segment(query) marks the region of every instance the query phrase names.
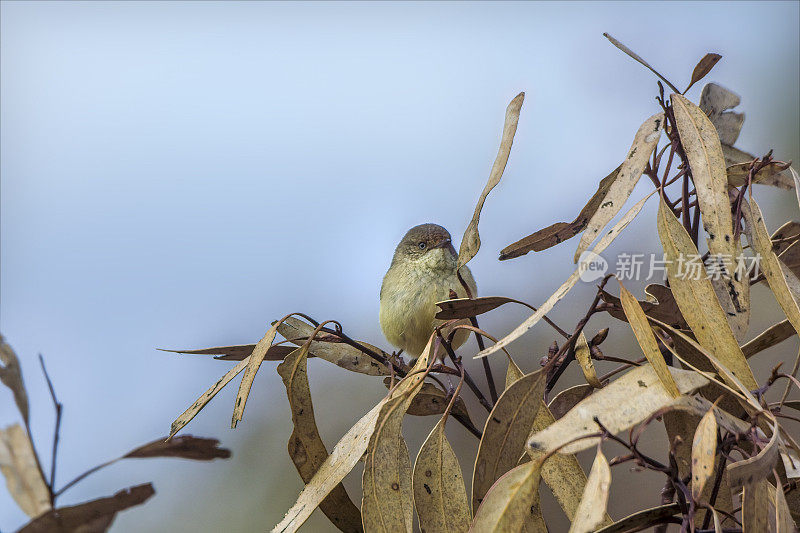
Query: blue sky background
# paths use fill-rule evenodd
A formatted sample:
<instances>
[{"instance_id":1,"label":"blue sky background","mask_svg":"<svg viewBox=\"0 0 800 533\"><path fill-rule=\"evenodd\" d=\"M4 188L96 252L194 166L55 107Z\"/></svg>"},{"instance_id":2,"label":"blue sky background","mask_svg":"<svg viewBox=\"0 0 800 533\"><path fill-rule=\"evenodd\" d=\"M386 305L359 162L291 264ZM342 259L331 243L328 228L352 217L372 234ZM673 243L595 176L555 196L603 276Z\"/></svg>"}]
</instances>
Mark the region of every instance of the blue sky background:
<instances>
[{"instance_id":1,"label":"blue sky background","mask_svg":"<svg viewBox=\"0 0 800 533\"><path fill-rule=\"evenodd\" d=\"M410 225L438 221L460 239L496 153L506 104L522 89L527 95L506 178L488 199L480 225L483 248L472 264L481 294L513 295L537 306L568 276L577 239L546 252L498 264L496 252L509 243L555 221L572 219L603 177L622 160L640 123L657 110L655 77L601 37L606 30L639 53L681 88L686 85L695 63L709 50L724 56L708 78L740 93L747 120L737 145L759 155L774 147L777 158L798 160L798 2L672 3L401 3L31 2L3 1L1 6L0 329L20 356L32 405L33 427L40 448L49 450L54 413L35 356L42 352L65 409L58 476L61 485L90 466L167 433L170 423L229 367L225 363L158 352L157 347L184 348L255 342L275 318L300 310L320 319L337 318L353 336L384 346L377 319L379 286L395 245ZM271 365L263 366L239 430L228 429L236 385L224 390L186 431L220 438L235 454L230 462L133 461L97 474L64 495L62 505L84 501L136 483L154 480L158 494L146 506L119 515L113 531L263 529L277 523L302 486L284 450L291 428L283 385ZM382 384L313 361L310 370L319 427L329 447L384 391ZM653 204L611 251L657 250ZM760 188L756 191L771 229L797 212L794 194ZM553 336L539 327L513 347L522 366L533 370ZM590 287L579 287L552 315L572 324L583 314ZM26 520L5 491L0 491L0 530L16 529ZM521 309L488 315L481 324L500 335L527 316ZM636 492L611 508L614 517L656 502ZM0 392L0 425L18 420L10 394ZM436 421L414 421L408 431L412 450ZM451 436L468 456L475 446L454 423ZM314 515L307 530L329 531L325 519ZM754 317L754 334L778 315ZM629 337L608 345L631 352ZM356 494L360 473L347 480L351 495ZM687 95L698 100L701 83ZM635 196L651 188L643 180Z\"/></svg>"}]
</instances>

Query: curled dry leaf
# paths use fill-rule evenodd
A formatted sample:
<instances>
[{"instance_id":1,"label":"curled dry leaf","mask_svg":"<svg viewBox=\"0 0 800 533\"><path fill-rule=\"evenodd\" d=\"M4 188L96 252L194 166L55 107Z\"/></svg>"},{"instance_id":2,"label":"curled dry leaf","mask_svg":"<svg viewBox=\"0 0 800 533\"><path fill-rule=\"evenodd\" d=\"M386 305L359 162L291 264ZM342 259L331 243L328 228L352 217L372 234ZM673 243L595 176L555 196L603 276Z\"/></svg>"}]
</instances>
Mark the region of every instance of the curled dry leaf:
<instances>
[{"instance_id":1,"label":"curled dry leaf","mask_svg":"<svg viewBox=\"0 0 800 533\"><path fill-rule=\"evenodd\" d=\"M447 393L432 383L425 382L411 402L407 410L407 414L418 416L425 416L443 414L450 400ZM459 396L455 401L452 410L452 414L462 416L466 419L470 418L464 400ZM391 377L384 378L384 385L390 388L391 382Z\"/></svg>"},{"instance_id":2,"label":"curled dry leaf","mask_svg":"<svg viewBox=\"0 0 800 533\"><path fill-rule=\"evenodd\" d=\"M666 391L674 397L679 397L680 393L661 352L654 334L650 327L646 315L636 299L623 285L620 280L620 295L622 306L637 340L645 356L658 376Z\"/></svg>"},{"instance_id":3,"label":"curled dry leaf","mask_svg":"<svg viewBox=\"0 0 800 533\"><path fill-rule=\"evenodd\" d=\"M673 295L684 317L702 346L718 354L720 362L739 380L750 390L756 389L758 385L733 333L704 268L700 266L699 276L686 276L679 272L679 257L690 257L699 255L697 249L683 226L677 219L666 204L661 200L658 213L657 226L667 262L667 273Z\"/></svg>"},{"instance_id":4,"label":"curled dry leaf","mask_svg":"<svg viewBox=\"0 0 800 533\"><path fill-rule=\"evenodd\" d=\"M759 267L763 272L774 295L796 332L800 333L800 305L793 294L792 287L800 285L797 277L782 264L772 249L772 243L764 221L763 214L753 198L750 202L742 201L742 211L745 217L748 238L754 251L760 256Z\"/></svg>"},{"instance_id":5,"label":"curled dry leaf","mask_svg":"<svg viewBox=\"0 0 800 533\"><path fill-rule=\"evenodd\" d=\"M487 419L478 450L473 474L472 497L472 509L477 509L486 493L494 482L516 465L524 449L525 441L529 434L538 411L542 403L545 381L544 375L541 370L524 376L512 384L499 398Z\"/></svg>"},{"instance_id":6,"label":"curled dry leaf","mask_svg":"<svg viewBox=\"0 0 800 533\"><path fill-rule=\"evenodd\" d=\"M288 452L298 472L304 483L309 483L328 457L328 453L319 433L316 423L307 372L307 345L294 350L276 369L285 386L292 416L293 430L288 443ZM320 509L340 531L357 533L363 531L360 511L350 499L343 485L339 482L319 505Z\"/></svg>"},{"instance_id":7,"label":"curled dry leaf","mask_svg":"<svg viewBox=\"0 0 800 533\"><path fill-rule=\"evenodd\" d=\"M569 533L590 533L595 530L605 519L611 481L611 473L609 464L599 447L581 501L570 528Z\"/></svg>"},{"instance_id":8,"label":"curled dry leaf","mask_svg":"<svg viewBox=\"0 0 800 533\"><path fill-rule=\"evenodd\" d=\"M17 407L26 423L29 421L29 407L27 395L22 378L20 365L17 357L10 345L6 343L4 337L0 334L0 376L0 381L11 390Z\"/></svg>"},{"instance_id":9,"label":"curled dry leaf","mask_svg":"<svg viewBox=\"0 0 800 533\"><path fill-rule=\"evenodd\" d=\"M646 167L650 156L658 143L664 123L664 113L659 113L646 119L636 133L631 147L623 163L621 164L619 174L609 188L607 192L600 202L600 206L590 219L581 238L573 260L577 263L582 253L586 251L601 231L614 217L618 213L631 194Z\"/></svg>"},{"instance_id":10,"label":"curled dry leaf","mask_svg":"<svg viewBox=\"0 0 800 533\"><path fill-rule=\"evenodd\" d=\"M659 523L664 519L674 516L680 512L680 507L678 503L672 503L637 512L610 525L597 530L596 533L631 533L643 530L651 526Z\"/></svg>"},{"instance_id":11,"label":"curled dry leaf","mask_svg":"<svg viewBox=\"0 0 800 533\"><path fill-rule=\"evenodd\" d=\"M263 360L277 333L277 329L278 323L272 325L262 339L257 343L248 359L235 402L231 423L231 428L235 428L243 416L243 414L252 384Z\"/></svg>"},{"instance_id":12,"label":"curled dry leaf","mask_svg":"<svg viewBox=\"0 0 800 533\"><path fill-rule=\"evenodd\" d=\"M784 320L771 326L741 347L742 351L746 358L750 358L757 353L776 345L783 341L796 335L794 328L787 318Z\"/></svg>"},{"instance_id":13,"label":"curled dry leaf","mask_svg":"<svg viewBox=\"0 0 800 533\"><path fill-rule=\"evenodd\" d=\"M696 83L704 78L713 68L722 57L721 55L714 53L706 53L697 64L694 69L692 74L690 83L684 91L685 93Z\"/></svg>"},{"instance_id":14,"label":"curled dry leaf","mask_svg":"<svg viewBox=\"0 0 800 533\"><path fill-rule=\"evenodd\" d=\"M621 167L617 168L600 181L597 190L578 215L572 222L557 222L530 235L508 246L501 250L499 259L504 260L522 256L531 251L541 251L556 245L573 237L586 228L589 221L595 214L601 206L611 187L618 178Z\"/></svg>"},{"instance_id":15,"label":"curled dry leaf","mask_svg":"<svg viewBox=\"0 0 800 533\"><path fill-rule=\"evenodd\" d=\"M423 379L423 371L427 368L430 356L431 344L430 342L407 377L400 381L390 394L382 400L358 421L340 440L309 482L305 486L294 505L288 510L281 522L272 529L273 533L285 533L297 531L324 499L355 466L367 450L383 408L392 400L404 395L418 386Z\"/></svg>"},{"instance_id":16,"label":"curled dry leaf","mask_svg":"<svg viewBox=\"0 0 800 533\"><path fill-rule=\"evenodd\" d=\"M123 510L142 504L155 494L152 484L148 483L122 490L111 496L73 506L59 508L48 512L31 521L17 533L41 533L64 532L98 533L106 531L111 525L117 513Z\"/></svg>"},{"instance_id":17,"label":"curled dry leaf","mask_svg":"<svg viewBox=\"0 0 800 533\"><path fill-rule=\"evenodd\" d=\"M170 439L185 426L207 405L209 401L237 375L244 370L248 363L248 359L244 359L231 369L201 396L172 423L168 439Z\"/></svg>"},{"instance_id":18,"label":"curled dry leaf","mask_svg":"<svg viewBox=\"0 0 800 533\"><path fill-rule=\"evenodd\" d=\"M710 409L703 417L698 425L693 438L691 454L692 461L691 466L692 477L691 484L692 495L695 500L699 499L708 480L714 471L717 443L717 424L714 410Z\"/></svg>"},{"instance_id":19,"label":"curled dry leaf","mask_svg":"<svg viewBox=\"0 0 800 533\"><path fill-rule=\"evenodd\" d=\"M594 387L587 384L582 384L565 389L557 394L550 402L548 406L550 411L556 419L560 419L565 414L569 411L578 403L592 394Z\"/></svg>"},{"instance_id":20,"label":"curled dry leaf","mask_svg":"<svg viewBox=\"0 0 800 533\"><path fill-rule=\"evenodd\" d=\"M502 533L519 531L523 523L535 525L537 521L531 521L527 519L531 505L536 501L539 487L541 464L537 461L531 461L516 467L506 473L491 487L476 512L470 531L477 533ZM546 529L535 530L531 529L530 533L546 533Z\"/></svg>"},{"instance_id":21,"label":"curled dry leaf","mask_svg":"<svg viewBox=\"0 0 800 533\"><path fill-rule=\"evenodd\" d=\"M555 449L573 439L595 433L599 430L594 421L595 416L611 432L616 434L637 424L658 410L677 403L680 398L674 398L665 390L658 377L650 365L643 365L628 372L602 389L597 390L549 427L531 437L528 442L528 448L530 452L542 451L547 452ZM709 383L708 379L695 372L671 368L671 372L680 392L684 394L690 393ZM598 444L598 438L585 438L560 448L560 453L574 453Z\"/></svg>"},{"instance_id":22,"label":"curled dry leaf","mask_svg":"<svg viewBox=\"0 0 800 533\"><path fill-rule=\"evenodd\" d=\"M480 239L478 229L479 220L482 208L489 193L500 181L508 160L516 131L525 94L520 92L507 106L501 142L496 159L492 167L489 178L480 196L474 211L473 216L467 228L461 241L457 263L457 268L464 266L476 255L480 247Z\"/></svg>"},{"instance_id":23,"label":"curled dry leaf","mask_svg":"<svg viewBox=\"0 0 800 533\"><path fill-rule=\"evenodd\" d=\"M513 383L517 381L525 375L521 370L516 364L513 360L509 359L508 364L505 383L504 390L507 390Z\"/></svg>"},{"instance_id":24,"label":"curled dry leaf","mask_svg":"<svg viewBox=\"0 0 800 533\"><path fill-rule=\"evenodd\" d=\"M602 388L602 384L598 378L591 357L590 349L588 345L588 342L583 332L581 332L575 344L575 357L578 362L589 385L596 388Z\"/></svg>"},{"instance_id":25,"label":"curled dry leaf","mask_svg":"<svg viewBox=\"0 0 800 533\"><path fill-rule=\"evenodd\" d=\"M389 369L385 366L349 344L314 340L310 344L309 352L342 368L355 372L376 376L390 375ZM315 328L303 321L290 316L280 324L277 329L278 333L298 345L303 344L308 337L313 333ZM388 358L390 356L373 345L359 341L359 344L370 350Z\"/></svg>"},{"instance_id":26,"label":"curled dry leaf","mask_svg":"<svg viewBox=\"0 0 800 533\"><path fill-rule=\"evenodd\" d=\"M503 348L524 334L537 324L541 318L551 310L559 300L565 296L575 285L580 278L582 265L581 264L559 288L556 292L547 299L536 312L502 339L493 345L478 353L475 357L478 358L487 356ZM615 225L612 229L601 238L592 250L594 254L599 254L608 247L611 243L640 212L647 200L654 194L650 193L631 208Z\"/></svg>"},{"instance_id":27,"label":"curled dry leaf","mask_svg":"<svg viewBox=\"0 0 800 533\"><path fill-rule=\"evenodd\" d=\"M5 478L8 491L20 508L30 517L35 517L51 509L49 491L38 464L35 453L29 437L25 430L18 424L14 424L0 431L0 470Z\"/></svg>"},{"instance_id":28,"label":"curled dry leaf","mask_svg":"<svg viewBox=\"0 0 800 533\"><path fill-rule=\"evenodd\" d=\"M205 461L220 458L231 458L231 450L219 447L219 440L211 438L203 438L190 435L184 435L170 440L159 439L139 447L127 453L121 458L137 458L172 457Z\"/></svg>"},{"instance_id":29,"label":"curled dry leaf","mask_svg":"<svg viewBox=\"0 0 800 533\"><path fill-rule=\"evenodd\" d=\"M442 417L421 446L414 466L412 483L415 503L421 531L438 532L463 532L469 529L471 518L468 498L458 459L448 441L444 432L446 419Z\"/></svg>"},{"instance_id":30,"label":"curled dry leaf","mask_svg":"<svg viewBox=\"0 0 800 533\"><path fill-rule=\"evenodd\" d=\"M172 350L160 349L160 351L183 354L200 355L216 355L215 359L241 361L248 357L254 350L256 344L246 344L244 345L238 345L224 346L190 350ZM296 348L291 346L274 345L270 347L265 355L264 360L273 361L281 361ZM315 357L312 353L307 357Z\"/></svg>"},{"instance_id":31,"label":"curled dry leaf","mask_svg":"<svg viewBox=\"0 0 800 533\"><path fill-rule=\"evenodd\" d=\"M773 424L772 429L773 433L770 440L767 444L757 455L728 465L726 469L728 473L731 486L734 490L760 480L765 480L772 470L778 458L780 442L778 424L777 419Z\"/></svg>"}]
</instances>

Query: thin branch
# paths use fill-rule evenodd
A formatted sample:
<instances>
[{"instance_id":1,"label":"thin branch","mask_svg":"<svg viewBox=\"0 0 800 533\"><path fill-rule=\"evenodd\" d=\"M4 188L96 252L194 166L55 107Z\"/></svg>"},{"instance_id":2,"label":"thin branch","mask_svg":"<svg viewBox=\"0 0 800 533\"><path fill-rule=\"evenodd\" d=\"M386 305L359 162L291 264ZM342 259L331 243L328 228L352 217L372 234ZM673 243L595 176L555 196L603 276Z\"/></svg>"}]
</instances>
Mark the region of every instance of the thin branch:
<instances>
[{"instance_id":1,"label":"thin branch","mask_svg":"<svg viewBox=\"0 0 800 533\"><path fill-rule=\"evenodd\" d=\"M57 460L57 453L60 436L60 428L62 416L63 406L57 399L52 382L45 367L43 356L39 353L39 361L45 378L47 383L50 394L55 410L56 415L52 449L50 479L48 485L50 495L51 505L54 505L56 496L53 491L55 484L55 479Z\"/></svg>"}]
</instances>

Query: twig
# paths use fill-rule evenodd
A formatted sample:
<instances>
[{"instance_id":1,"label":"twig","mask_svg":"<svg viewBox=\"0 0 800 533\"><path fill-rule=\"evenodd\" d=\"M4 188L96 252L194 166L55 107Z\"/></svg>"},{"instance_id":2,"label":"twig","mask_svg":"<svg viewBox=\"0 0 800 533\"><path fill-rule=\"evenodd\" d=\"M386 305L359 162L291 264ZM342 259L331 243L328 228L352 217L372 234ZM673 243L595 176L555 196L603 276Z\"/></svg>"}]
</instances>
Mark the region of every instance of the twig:
<instances>
[{"instance_id":1,"label":"twig","mask_svg":"<svg viewBox=\"0 0 800 533\"><path fill-rule=\"evenodd\" d=\"M498 399L498 395L496 385L489 362L489 358L482 358L484 371L485 372L489 388L489 392L493 403L496 403ZM480 352L485 349L483 338L479 333L475 332L475 336ZM479 328L477 318L473 316L469 318L474 328Z\"/></svg>"},{"instance_id":2,"label":"twig","mask_svg":"<svg viewBox=\"0 0 800 533\"><path fill-rule=\"evenodd\" d=\"M46 380L51 397L55 410L56 415L52 450L50 479L48 485L50 496L50 502L53 506L55 502L55 495L53 490L55 482L55 478L57 461L57 453L60 436L60 428L62 416L63 406L57 399L51 380L47 372L42 355L39 353L39 360L44 376Z\"/></svg>"}]
</instances>

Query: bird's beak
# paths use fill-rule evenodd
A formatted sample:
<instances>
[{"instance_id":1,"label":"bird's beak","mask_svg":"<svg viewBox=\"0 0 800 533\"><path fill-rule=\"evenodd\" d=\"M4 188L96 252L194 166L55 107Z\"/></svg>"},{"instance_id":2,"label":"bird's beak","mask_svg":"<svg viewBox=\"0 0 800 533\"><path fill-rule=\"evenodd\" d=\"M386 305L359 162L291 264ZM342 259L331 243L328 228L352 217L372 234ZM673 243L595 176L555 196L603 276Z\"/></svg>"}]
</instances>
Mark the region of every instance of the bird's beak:
<instances>
[{"instance_id":1,"label":"bird's beak","mask_svg":"<svg viewBox=\"0 0 800 533\"><path fill-rule=\"evenodd\" d=\"M451 239L447 238L448 239L444 239L433 247L434 248L442 248L447 246L451 243Z\"/></svg>"}]
</instances>

